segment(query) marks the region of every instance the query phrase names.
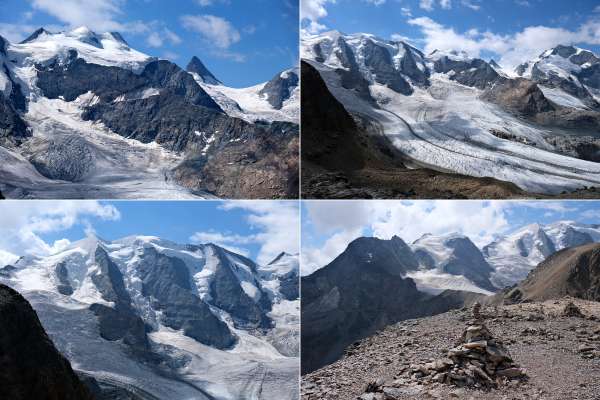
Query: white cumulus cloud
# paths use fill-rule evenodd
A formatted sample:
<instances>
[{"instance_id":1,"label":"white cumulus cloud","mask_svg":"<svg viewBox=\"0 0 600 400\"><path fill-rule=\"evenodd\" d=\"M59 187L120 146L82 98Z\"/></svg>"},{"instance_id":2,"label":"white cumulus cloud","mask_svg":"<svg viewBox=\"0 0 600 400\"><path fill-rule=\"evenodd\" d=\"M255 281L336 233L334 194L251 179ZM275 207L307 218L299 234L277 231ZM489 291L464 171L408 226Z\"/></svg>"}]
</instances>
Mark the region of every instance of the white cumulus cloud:
<instances>
[{"instance_id":1,"label":"white cumulus cloud","mask_svg":"<svg viewBox=\"0 0 600 400\"><path fill-rule=\"evenodd\" d=\"M65 239L60 239L52 243L46 243L40 235L66 230L77 224L85 224L87 218L93 217L105 220L120 220L120 213L114 206L95 201L3 201L0 205L0 248L3 252L20 256L25 255L45 255L52 254L65 248L70 242Z\"/></svg>"},{"instance_id":2,"label":"white cumulus cloud","mask_svg":"<svg viewBox=\"0 0 600 400\"><path fill-rule=\"evenodd\" d=\"M300 234L299 229L299 211L297 202L291 201L227 201L220 207L225 210L243 210L247 213L244 218L246 223L252 228L253 233L248 235L233 234L229 232L208 231L198 232L192 235L191 240L197 243L204 243L211 242L244 255L249 254L243 245L255 244L260 247L257 258L258 264L266 264L273 260L279 253L284 252L292 254L299 253Z\"/></svg>"},{"instance_id":3,"label":"white cumulus cloud","mask_svg":"<svg viewBox=\"0 0 600 400\"><path fill-rule=\"evenodd\" d=\"M200 34L203 39L221 49L227 49L232 45L240 41L241 37L240 33L227 19L212 15L185 15L181 17L181 21L184 27L189 30Z\"/></svg>"}]
</instances>

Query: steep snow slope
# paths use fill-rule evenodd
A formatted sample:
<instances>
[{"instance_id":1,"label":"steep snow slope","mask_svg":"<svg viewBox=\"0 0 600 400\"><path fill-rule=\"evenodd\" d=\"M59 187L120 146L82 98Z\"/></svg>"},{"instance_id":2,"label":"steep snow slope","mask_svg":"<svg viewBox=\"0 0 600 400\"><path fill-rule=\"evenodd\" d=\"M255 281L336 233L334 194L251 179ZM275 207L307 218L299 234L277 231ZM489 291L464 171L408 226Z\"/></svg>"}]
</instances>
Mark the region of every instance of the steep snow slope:
<instances>
[{"instance_id":1,"label":"steep snow slope","mask_svg":"<svg viewBox=\"0 0 600 400\"><path fill-rule=\"evenodd\" d=\"M260 94L265 84L260 84L246 88L232 88L222 85L214 85L201 83L201 85L217 102L229 115L253 122L262 120L269 121L285 121L297 123L299 119L299 97L300 91L299 86L295 88L280 110L275 109L270 105L265 96Z\"/></svg>"},{"instance_id":2,"label":"steep snow slope","mask_svg":"<svg viewBox=\"0 0 600 400\"><path fill-rule=\"evenodd\" d=\"M419 290L431 293L438 294L444 290L456 290L487 294L491 294L494 288L489 281L489 275L492 269L485 261L479 249L466 236L456 233L452 233L445 235L437 235L426 234L410 245L419 263L419 271L411 271L406 275L416 281Z\"/></svg>"},{"instance_id":3,"label":"steep snow slope","mask_svg":"<svg viewBox=\"0 0 600 400\"><path fill-rule=\"evenodd\" d=\"M294 399L297 394L299 318L299 299L288 300L258 271L259 267L250 260L212 245L182 245L151 236L134 236L110 242L94 237L75 242L59 253L46 257L23 257L14 264L15 269L0 275L0 280L24 294L37 310L44 326L58 347L70 360L75 368L90 374L102 382L108 382L146 392L160 399L269 399L273 398ZM208 304L213 315L223 322L236 338L235 345L228 349L220 349L197 341L184 330L170 329L167 318L187 318L184 303L172 310L161 308L161 302L149 295L149 279L157 279L166 289L175 282L181 288L189 285L189 292ZM123 296L130 298L133 309L149 328L150 347L142 353L129 347L126 342L106 340L98 334L98 319L90 306L97 303L118 311ZM235 286L253 296L252 301L263 304L264 310L274 322L267 328L241 326L236 308L222 309L227 302L236 303ZM119 270L107 273L98 256L98 249L102 249ZM288 274L290 269L271 266L267 269L275 276ZM215 285L228 285L229 289L215 291ZM118 281L121 275L125 292L120 291ZM119 297L106 300L113 289ZM268 294L268 299L261 300L259 293ZM210 329L207 321L203 329ZM189 281L181 280L187 274ZM212 282L216 276L221 282Z\"/></svg>"},{"instance_id":4,"label":"steep snow slope","mask_svg":"<svg viewBox=\"0 0 600 400\"><path fill-rule=\"evenodd\" d=\"M210 94L226 113L233 117L241 118L250 122L263 121L285 121L294 123L298 123L300 116L300 86L297 84L290 87L284 95L284 100L279 108L270 103L268 94L264 93L265 87L268 83L263 83L247 88L234 88L228 87L217 81L204 78L195 72L191 72L196 80L206 92ZM297 69L283 71L283 72L273 79L286 80L291 73L297 77L298 73Z\"/></svg>"}]
</instances>

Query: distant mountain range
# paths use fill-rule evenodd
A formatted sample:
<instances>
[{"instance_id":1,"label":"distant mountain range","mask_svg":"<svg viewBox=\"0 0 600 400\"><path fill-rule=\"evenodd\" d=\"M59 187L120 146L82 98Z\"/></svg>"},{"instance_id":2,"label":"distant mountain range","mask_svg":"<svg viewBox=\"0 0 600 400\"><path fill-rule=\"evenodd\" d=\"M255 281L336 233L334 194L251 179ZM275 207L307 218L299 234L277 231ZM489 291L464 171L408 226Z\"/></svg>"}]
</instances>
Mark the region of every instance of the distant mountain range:
<instances>
[{"instance_id":1,"label":"distant mountain range","mask_svg":"<svg viewBox=\"0 0 600 400\"><path fill-rule=\"evenodd\" d=\"M0 37L0 110L3 116L0 126L0 159L5 167L0 169L0 189L5 197L66 198L214 197L251 198L297 197L298 174L296 162L298 157L299 75L292 69L278 74L268 82L244 89L228 88L194 56L185 71L172 62L148 56L130 47L119 33L98 34L82 26L69 32L51 33L42 28L20 43L11 43Z\"/></svg>"},{"instance_id":2,"label":"distant mountain range","mask_svg":"<svg viewBox=\"0 0 600 400\"><path fill-rule=\"evenodd\" d=\"M282 253L268 265L259 265L247 258L215 245L182 245L154 237L136 236L113 241L90 237L72 244L63 251L48 257L22 257L16 262L0 269L0 282L18 290L32 304L49 336L77 370L103 385L147 393L159 398L237 399L241 397L260 399L278 398L292 399L298 396L299 319L298 256Z\"/></svg>"},{"instance_id":3,"label":"distant mountain range","mask_svg":"<svg viewBox=\"0 0 600 400\"><path fill-rule=\"evenodd\" d=\"M332 94L352 115L367 122L367 129L381 130L397 153L393 158L404 164L475 177L487 177L513 183L526 192L553 195L599 185L600 159L600 59L590 51L570 46L558 46L545 52L536 60L528 61L514 71L508 71L496 62L469 57L465 52L437 51L427 54L404 42L385 40L369 34L348 35L335 31L302 37L302 58L318 71ZM303 92L305 96L311 97L310 87Z\"/></svg>"},{"instance_id":4,"label":"distant mountain range","mask_svg":"<svg viewBox=\"0 0 600 400\"><path fill-rule=\"evenodd\" d=\"M577 295L583 298L595 298L597 291L596 251L600 240L600 226L561 221L547 225L534 224L522 228L509 235L500 237L480 249L467 237L456 233L439 236L426 234L409 245L396 235L390 240L363 237L351 242L345 250L329 264L308 276L302 277L302 372L309 372L337 359L346 347L359 338L365 337L386 326L402 320L427 316L462 307L497 292L500 298L516 290L518 299L525 299L532 290L528 288L549 285L556 289L547 296ZM562 271L564 286L559 286L557 275L544 266L559 264ZM580 255L589 248L595 253ZM543 280L533 277L546 276Z\"/></svg>"}]
</instances>

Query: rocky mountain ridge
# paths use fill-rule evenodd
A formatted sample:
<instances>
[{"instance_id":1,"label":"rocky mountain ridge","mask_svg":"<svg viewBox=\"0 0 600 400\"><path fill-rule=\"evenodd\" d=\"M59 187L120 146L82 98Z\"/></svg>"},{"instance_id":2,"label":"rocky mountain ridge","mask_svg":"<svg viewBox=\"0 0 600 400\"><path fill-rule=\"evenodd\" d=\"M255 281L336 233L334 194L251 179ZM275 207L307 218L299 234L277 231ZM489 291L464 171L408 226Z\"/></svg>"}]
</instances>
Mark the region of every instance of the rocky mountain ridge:
<instances>
[{"instance_id":1,"label":"rocky mountain ridge","mask_svg":"<svg viewBox=\"0 0 600 400\"><path fill-rule=\"evenodd\" d=\"M3 355L0 364L2 371L0 379L2 397L17 400L24 400L34 398L53 400L91 400L96 399L87 387L82 383L73 370L69 361L60 354L47 335L31 305L18 293L7 286L0 284L0 349Z\"/></svg>"}]
</instances>

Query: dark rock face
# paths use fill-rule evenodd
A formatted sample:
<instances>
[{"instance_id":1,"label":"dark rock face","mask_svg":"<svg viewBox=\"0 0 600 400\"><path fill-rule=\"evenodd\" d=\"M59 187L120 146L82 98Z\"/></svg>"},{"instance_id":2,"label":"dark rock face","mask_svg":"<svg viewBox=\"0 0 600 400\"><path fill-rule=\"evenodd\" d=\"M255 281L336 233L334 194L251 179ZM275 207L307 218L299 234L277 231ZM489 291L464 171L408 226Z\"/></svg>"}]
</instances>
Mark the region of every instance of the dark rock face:
<instances>
[{"instance_id":1,"label":"dark rock face","mask_svg":"<svg viewBox=\"0 0 600 400\"><path fill-rule=\"evenodd\" d=\"M180 69L177 65L165 60L154 61L147 64L142 73L138 75L131 71L120 68L90 64L77 56L77 51L71 50L68 62L63 66L56 61L50 65L45 67L38 65L37 70L38 79L36 83L46 97L53 99L61 96L67 101L73 101L79 96L90 91L99 96L102 103L110 103L120 95L151 88L163 89L168 97L179 97L194 105L201 106L220 112L222 111L215 101L197 84L191 75Z\"/></svg>"},{"instance_id":2,"label":"dark rock face","mask_svg":"<svg viewBox=\"0 0 600 400\"><path fill-rule=\"evenodd\" d=\"M495 85L484 92L482 96L483 99L499 105L506 109L524 116L531 117L539 113L553 111L555 108L545 97L537 84L526 79L520 78L515 79L503 79Z\"/></svg>"},{"instance_id":3,"label":"dark rock face","mask_svg":"<svg viewBox=\"0 0 600 400\"><path fill-rule=\"evenodd\" d=\"M418 260L419 264L423 266L427 269L434 269L436 266L435 260L433 258L428 252L422 249L418 249L414 251L415 258Z\"/></svg>"},{"instance_id":4,"label":"dark rock face","mask_svg":"<svg viewBox=\"0 0 600 400\"><path fill-rule=\"evenodd\" d=\"M193 56L186 68L186 71L197 74L201 78L203 82L211 84L219 84L221 83L205 66L197 56Z\"/></svg>"},{"instance_id":5,"label":"dark rock face","mask_svg":"<svg viewBox=\"0 0 600 400\"><path fill-rule=\"evenodd\" d=\"M452 255L442 269L449 274L464 276L480 287L492 291L497 290L490 281L490 275L493 269L485 260L480 250L474 245L470 239L466 238L452 238L445 243L453 250Z\"/></svg>"},{"instance_id":6,"label":"dark rock face","mask_svg":"<svg viewBox=\"0 0 600 400\"><path fill-rule=\"evenodd\" d=\"M311 162L329 169L338 169L345 170L362 168L365 163L360 146L355 137L358 128L351 116L344 107L329 91L325 83L316 69L306 62L302 61L301 65L303 97L301 95L302 129L302 136L303 146L302 157L304 162Z\"/></svg>"},{"instance_id":7,"label":"dark rock face","mask_svg":"<svg viewBox=\"0 0 600 400\"><path fill-rule=\"evenodd\" d=\"M6 265L1 268L0 269L0 276L9 277L12 273L12 272L16 270L16 269L14 266L10 265Z\"/></svg>"},{"instance_id":8,"label":"dark rock face","mask_svg":"<svg viewBox=\"0 0 600 400\"><path fill-rule=\"evenodd\" d=\"M600 61L590 67L583 69L578 73L578 78L583 84L593 88L600 89Z\"/></svg>"},{"instance_id":9,"label":"dark rock face","mask_svg":"<svg viewBox=\"0 0 600 400\"><path fill-rule=\"evenodd\" d=\"M57 289L59 293L65 295L70 296L74 292L69 280L68 270L63 262L60 263L55 266L55 272L60 284L57 285Z\"/></svg>"},{"instance_id":10,"label":"dark rock face","mask_svg":"<svg viewBox=\"0 0 600 400\"><path fill-rule=\"evenodd\" d=\"M20 116L10 100L5 97L2 92L0 94L0 145L14 144L18 145L31 136L31 132L28 129L26 124Z\"/></svg>"},{"instance_id":11,"label":"dark rock face","mask_svg":"<svg viewBox=\"0 0 600 400\"><path fill-rule=\"evenodd\" d=\"M227 258L227 251L215 246L212 246L216 256L219 260L219 265L213 279L210 287L211 303L220 308L228 312L234 317L234 321L236 325L244 327L253 327L267 329L272 327L272 322L266 314L270 310L271 305L266 294L259 289L261 297L259 302L257 303L245 293L241 286L239 281L234 272L238 267ZM253 282L256 287L260 288L260 284L257 281ZM254 265L251 261L249 265Z\"/></svg>"},{"instance_id":12,"label":"dark rock face","mask_svg":"<svg viewBox=\"0 0 600 400\"><path fill-rule=\"evenodd\" d=\"M464 85L484 89L488 87L500 77L498 73L486 61L479 59L473 59L469 61L456 61L445 56L435 61L434 66L435 72L444 73L454 72L450 79L458 82Z\"/></svg>"},{"instance_id":13,"label":"dark rock face","mask_svg":"<svg viewBox=\"0 0 600 400\"><path fill-rule=\"evenodd\" d=\"M148 349L149 345L144 322L136 313L131 304L131 299L125 287L123 277L120 271L102 247L98 246L95 253L95 261L99 269L98 273L91 276L92 281L98 289L104 300L114 303L114 307L110 307L100 304L92 304L89 309L98 317L100 334L104 339L112 341L121 339L135 351L143 351Z\"/></svg>"},{"instance_id":14,"label":"dark rock face","mask_svg":"<svg viewBox=\"0 0 600 400\"><path fill-rule=\"evenodd\" d=\"M365 65L369 68L373 75L376 82L387 86L391 89L397 92L405 95L409 95L413 93L412 87L409 83L395 68L389 51L385 48L376 44L369 39L364 42L363 54L365 58ZM411 60L414 65L414 61L407 57L404 61L409 69L411 69ZM416 68L416 64L413 66Z\"/></svg>"},{"instance_id":15,"label":"dark rock face","mask_svg":"<svg viewBox=\"0 0 600 400\"><path fill-rule=\"evenodd\" d=\"M382 240L374 238L359 238L352 242L344 252L328 265L309 276L302 278L301 287L302 315L302 354L302 374L307 373L334 361L342 354L344 348L356 340L368 336L377 330L400 320L422 316L437 312L443 312L463 302L455 300L455 294L445 293L443 297L434 297L418 291L413 280L401 278L405 272L418 269L418 264L409 247L398 236L388 240Z\"/></svg>"},{"instance_id":16,"label":"dark rock face","mask_svg":"<svg viewBox=\"0 0 600 400\"><path fill-rule=\"evenodd\" d=\"M0 93L0 145L4 146L19 145L32 135L25 122L21 117L20 113L26 111L26 101L22 93L20 85L15 82L10 71L6 65L0 59L0 68L10 82L11 89L8 98L4 93ZM0 36L0 54L6 57L6 50L7 42L4 38Z\"/></svg>"},{"instance_id":17,"label":"dark rock face","mask_svg":"<svg viewBox=\"0 0 600 400\"><path fill-rule=\"evenodd\" d=\"M495 69L501 69L501 66L493 59L491 59L489 63L490 66Z\"/></svg>"},{"instance_id":18,"label":"dark rock face","mask_svg":"<svg viewBox=\"0 0 600 400\"><path fill-rule=\"evenodd\" d=\"M252 128L244 121L228 117L213 110L186 102L182 97L162 94L142 99L113 103L98 103L88 108L82 115L83 120L100 120L111 130L123 136L135 139L143 143L155 141L171 151L183 151L194 145L204 147L214 131L222 129L232 136L239 135L246 128ZM210 132L205 136L197 136L196 132Z\"/></svg>"},{"instance_id":19,"label":"dark rock face","mask_svg":"<svg viewBox=\"0 0 600 400\"><path fill-rule=\"evenodd\" d=\"M103 299L109 302L113 302L118 307L128 307L131 303L131 299L125 287L123 277L117 265L111 260L106 251L99 245L95 252L95 262L98 267L98 273L91 275L92 281L101 294Z\"/></svg>"},{"instance_id":20,"label":"dark rock face","mask_svg":"<svg viewBox=\"0 0 600 400\"><path fill-rule=\"evenodd\" d=\"M47 32L44 28L38 28L36 31L31 34L31 35L21 42L23 45L23 43L27 43L33 41L43 34L48 34L48 30Z\"/></svg>"},{"instance_id":21,"label":"dark rock face","mask_svg":"<svg viewBox=\"0 0 600 400\"><path fill-rule=\"evenodd\" d=\"M284 102L290 98L292 91L299 85L299 78L297 73L291 69L280 74L278 74L269 81L265 85L260 91L259 94L266 97L269 103L276 109L281 109Z\"/></svg>"},{"instance_id":22,"label":"dark rock face","mask_svg":"<svg viewBox=\"0 0 600 400\"><path fill-rule=\"evenodd\" d=\"M356 64L355 54L351 48L342 37L338 37L337 42L338 50L336 50L336 55L339 60L344 68L352 70L359 70L357 62Z\"/></svg>"},{"instance_id":23,"label":"dark rock face","mask_svg":"<svg viewBox=\"0 0 600 400\"><path fill-rule=\"evenodd\" d=\"M296 271L290 271L289 273L279 278L280 284L280 291L286 300L293 300L298 299L300 294L299 289L299 277Z\"/></svg>"},{"instance_id":24,"label":"dark rock face","mask_svg":"<svg viewBox=\"0 0 600 400\"><path fill-rule=\"evenodd\" d=\"M146 327L142 319L129 307L118 306L114 308L109 307L101 304L95 303L88 308L98 317L99 322L100 336L105 339L110 341L123 340L124 343L130 346L134 351L143 352L149 349L150 345L146 333Z\"/></svg>"},{"instance_id":25,"label":"dark rock face","mask_svg":"<svg viewBox=\"0 0 600 400\"><path fill-rule=\"evenodd\" d=\"M7 55L6 51L8 44L8 42L0 34L0 55L4 55L5 56Z\"/></svg>"},{"instance_id":26,"label":"dark rock face","mask_svg":"<svg viewBox=\"0 0 600 400\"><path fill-rule=\"evenodd\" d=\"M3 398L14 400L28 400L32 399L49 400L94 400L93 396L73 371L68 360L59 353L45 332L35 312L28 302L19 294L10 288L0 284L0 355L0 392Z\"/></svg>"},{"instance_id":27,"label":"dark rock face","mask_svg":"<svg viewBox=\"0 0 600 400\"><path fill-rule=\"evenodd\" d=\"M369 83L360 72L357 62L356 64L355 54L342 37L337 40L338 49L335 54L345 69L338 68L336 71L341 78L341 83L344 88L354 90L360 98L368 102L375 103L370 94Z\"/></svg>"},{"instance_id":28,"label":"dark rock face","mask_svg":"<svg viewBox=\"0 0 600 400\"><path fill-rule=\"evenodd\" d=\"M230 331L226 324L213 315L208 305L192 293L189 274L186 266L181 260L163 255L152 248L146 248L143 253L139 271L142 282L142 294L147 297L152 296L155 300L154 307L162 311L161 322L167 326L178 330L182 329L184 334L204 344L221 349L229 348L236 343L236 338Z\"/></svg>"},{"instance_id":29,"label":"dark rock face","mask_svg":"<svg viewBox=\"0 0 600 400\"><path fill-rule=\"evenodd\" d=\"M182 185L193 189L207 191L220 197L233 198L298 198L299 178L299 125L283 122L276 122L269 124L257 124L251 125L237 119L230 118L223 123L234 128L233 134L216 138L206 155L197 144L189 152L185 159L174 171L175 179ZM235 139L235 132L240 132Z\"/></svg>"},{"instance_id":30,"label":"dark rock face","mask_svg":"<svg viewBox=\"0 0 600 400\"><path fill-rule=\"evenodd\" d=\"M422 61L424 57L423 53L403 42L401 44L403 47L405 52L400 61L400 69L402 73L409 77L412 81L421 86L428 86L429 84L430 71L425 67L422 71L417 65L417 61Z\"/></svg>"}]
</instances>

